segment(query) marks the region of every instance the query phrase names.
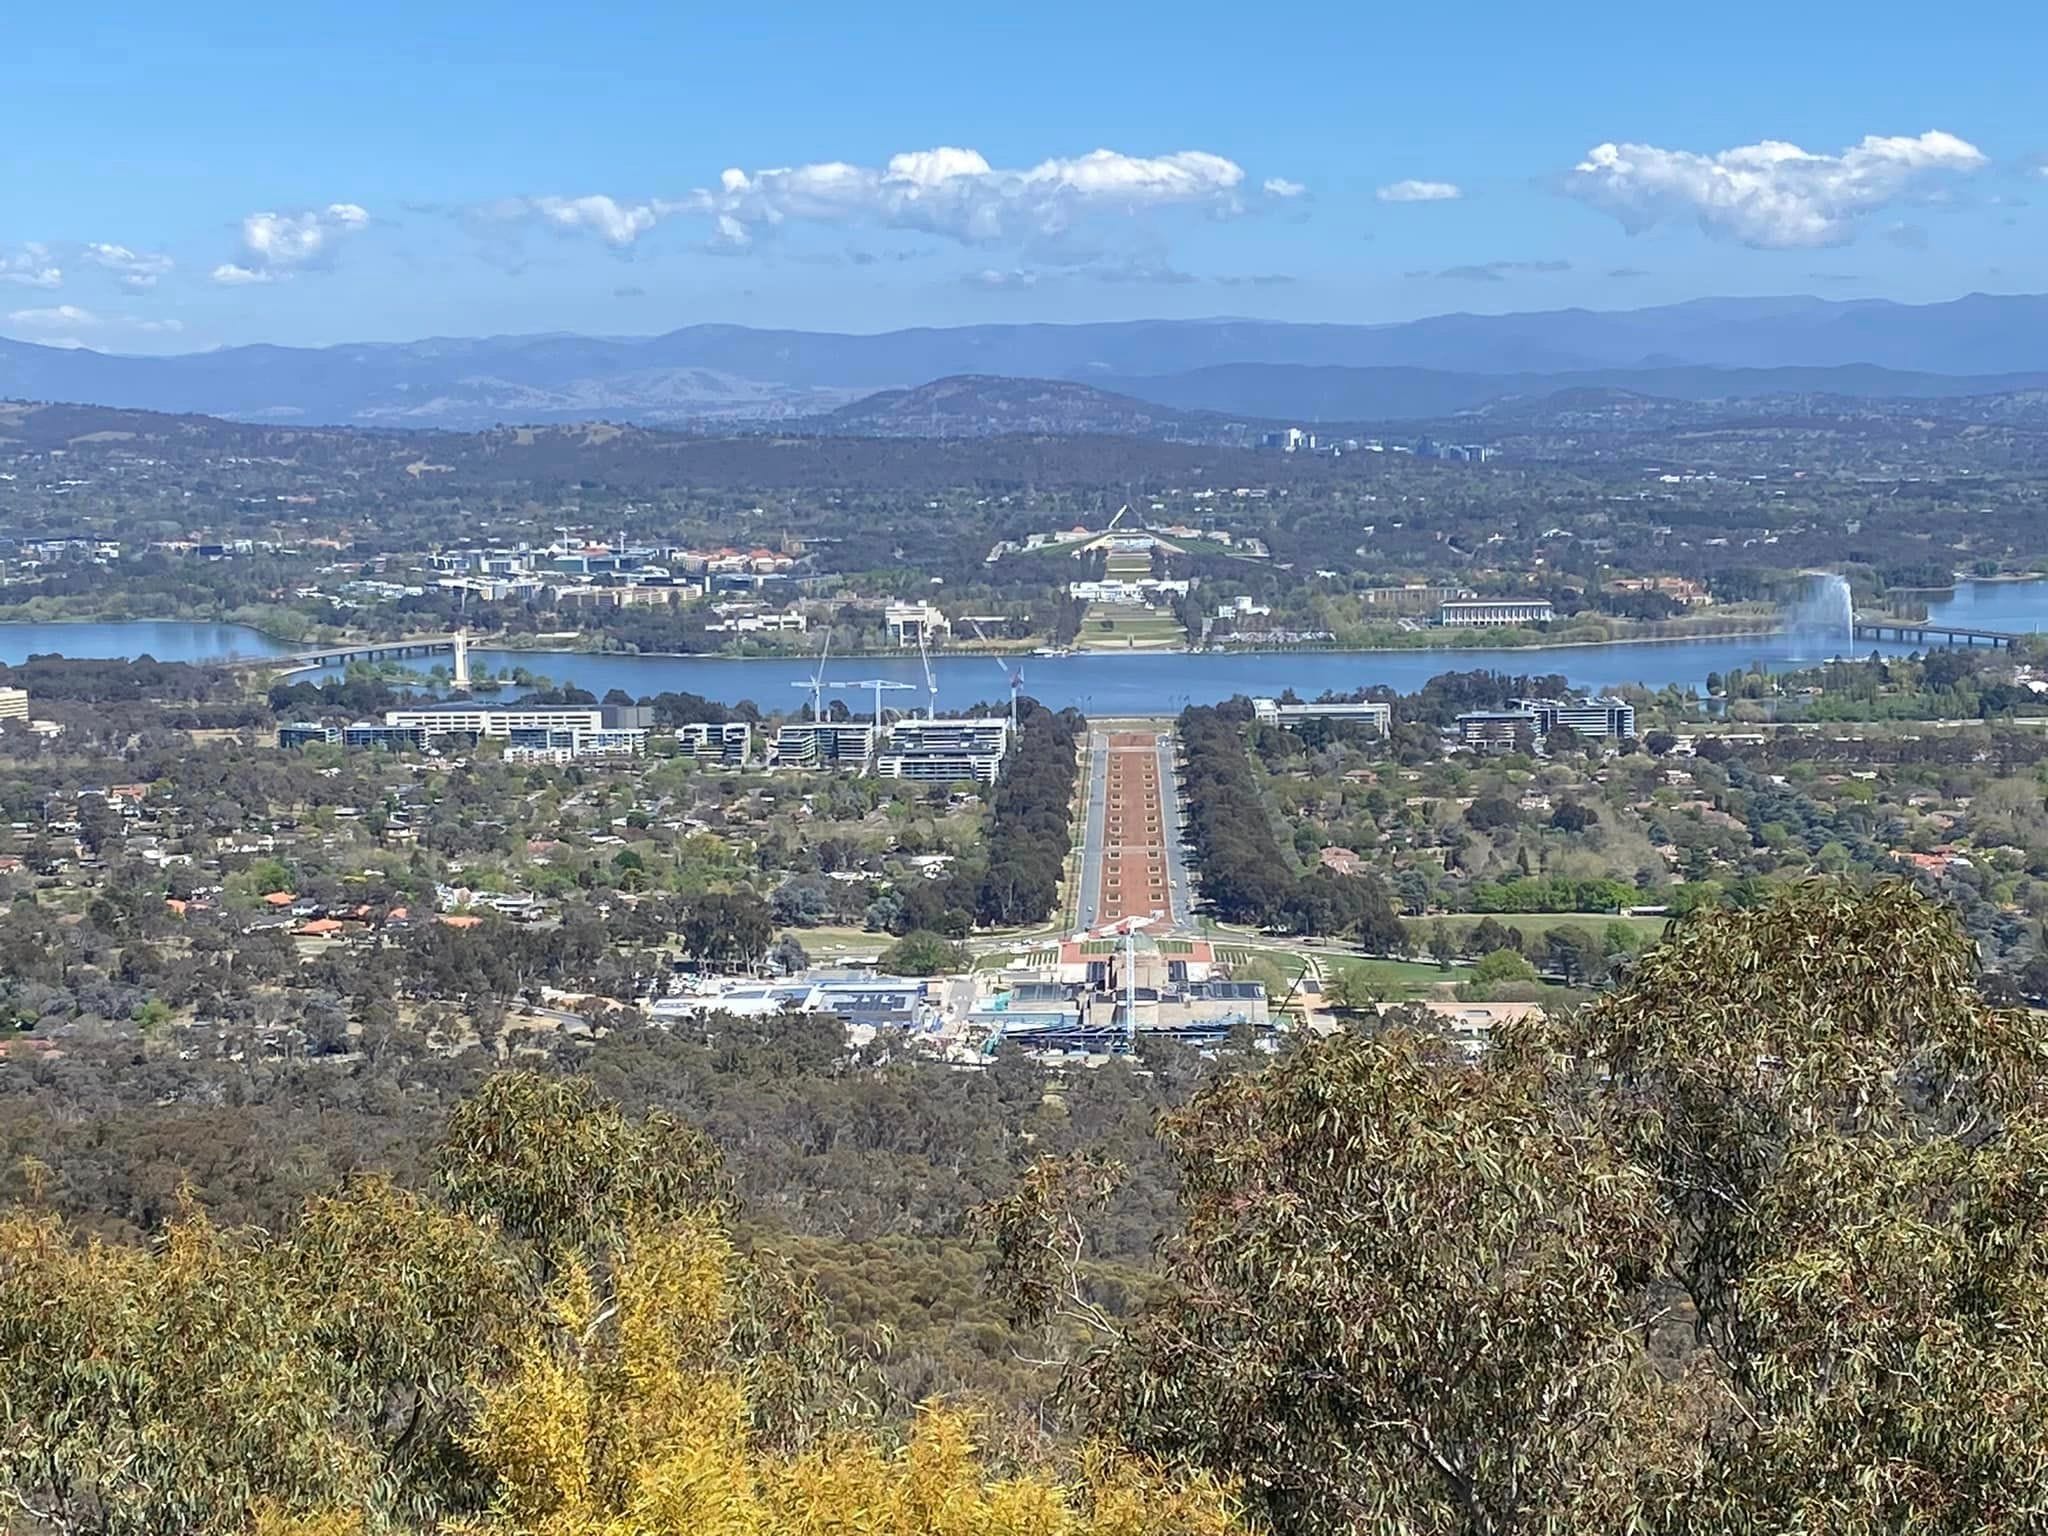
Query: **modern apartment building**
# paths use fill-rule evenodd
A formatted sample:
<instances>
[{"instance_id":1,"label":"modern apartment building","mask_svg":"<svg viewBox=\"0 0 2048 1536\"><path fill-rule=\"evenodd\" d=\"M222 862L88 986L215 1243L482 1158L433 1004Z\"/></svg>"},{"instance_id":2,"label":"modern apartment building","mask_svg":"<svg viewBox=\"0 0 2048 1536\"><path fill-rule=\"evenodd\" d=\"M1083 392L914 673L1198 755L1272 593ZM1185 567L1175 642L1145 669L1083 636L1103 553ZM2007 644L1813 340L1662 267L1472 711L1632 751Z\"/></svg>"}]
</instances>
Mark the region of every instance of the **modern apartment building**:
<instances>
[{"instance_id":1,"label":"modern apartment building","mask_svg":"<svg viewBox=\"0 0 2048 1536\"><path fill-rule=\"evenodd\" d=\"M1009 721L1004 717L963 719L903 719L890 726L878 754L877 773L881 777L940 783L972 781L993 784L1009 746Z\"/></svg>"},{"instance_id":2,"label":"modern apartment building","mask_svg":"<svg viewBox=\"0 0 2048 1536\"><path fill-rule=\"evenodd\" d=\"M643 729L615 729L581 730L571 726L515 729L507 737L505 760L509 762L545 762L560 763L637 757L644 751L648 732Z\"/></svg>"},{"instance_id":3,"label":"modern apartment building","mask_svg":"<svg viewBox=\"0 0 2048 1536\"><path fill-rule=\"evenodd\" d=\"M1543 741L1561 724L1582 737L1621 740L1636 736L1635 710L1627 701L1612 696L1564 700L1534 699L1512 701L1508 711L1472 711L1456 717L1461 743L1485 751L1510 751L1524 741Z\"/></svg>"},{"instance_id":4,"label":"modern apartment building","mask_svg":"<svg viewBox=\"0 0 2048 1536\"><path fill-rule=\"evenodd\" d=\"M771 760L771 766L816 769L830 767L848 768L856 772L865 772L874 752L876 734L872 723L799 721L784 724L777 734Z\"/></svg>"},{"instance_id":5,"label":"modern apartment building","mask_svg":"<svg viewBox=\"0 0 2048 1536\"><path fill-rule=\"evenodd\" d=\"M695 723L676 728L675 734L680 754L700 761L714 760L728 766L744 766L751 755L752 729L746 721L732 721L721 724Z\"/></svg>"},{"instance_id":6,"label":"modern apartment building","mask_svg":"<svg viewBox=\"0 0 2048 1536\"><path fill-rule=\"evenodd\" d=\"M1515 707L1535 717L1538 735L1546 736L1559 725L1565 725L1581 736L1628 740L1636 735L1635 710L1627 701L1611 696L1570 700L1515 700Z\"/></svg>"}]
</instances>

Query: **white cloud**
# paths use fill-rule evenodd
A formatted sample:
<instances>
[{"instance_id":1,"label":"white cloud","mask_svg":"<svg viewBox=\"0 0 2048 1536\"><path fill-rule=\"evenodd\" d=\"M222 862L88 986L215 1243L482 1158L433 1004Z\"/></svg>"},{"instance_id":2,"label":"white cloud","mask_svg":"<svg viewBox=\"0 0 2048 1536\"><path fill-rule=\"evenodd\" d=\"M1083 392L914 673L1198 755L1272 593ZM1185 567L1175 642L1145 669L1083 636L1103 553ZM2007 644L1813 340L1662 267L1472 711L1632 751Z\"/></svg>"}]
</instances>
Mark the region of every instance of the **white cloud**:
<instances>
[{"instance_id":1,"label":"white cloud","mask_svg":"<svg viewBox=\"0 0 2048 1536\"><path fill-rule=\"evenodd\" d=\"M582 230L598 234L606 243L621 248L631 245L638 236L653 228L659 216L653 204L622 205L604 194L573 198L545 197L531 199L531 207L556 228L572 231Z\"/></svg>"},{"instance_id":2,"label":"white cloud","mask_svg":"<svg viewBox=\"0 0 2048 1536\"><path fill-rule=\"evenodd\" d=\"M63 272L48 247L38 243L27 243L11 253L0 252L0 281L40 289L54 289L62 286Z\"/></svg>"},{"instance_id":3,"label":"white cloud","mask_svg":"<svg viewBox=\"0 0 2048 1536\"><path fill-rule=\"evenodd\" d=\"M712 214L728 241L732 225L753 233L792 221L828 223L866 222L935 234L971 245L1058 237L1088 216L1131 216L1166 208L1197 208L1225 214L1235 212L1244 170L1229 159L1202 151L1183 151L1160 156L1132 156L1102 148L1077 157L1048 159L1026 169L997 169L974 150L943 147L896 155L879 169L834 162L748 172L735 168L725 171L718 188L696 191L680 206Z\"/></svg>"},{"instance_id":4,"label":"white cloud","mask_svg":"<svg viewBox=\"0 0 2048 1536\"><path fill-rule=\"evenodd\" d=\"M998 269L990 268L967 274L961 279L966 285L995 291L1028 289L1036 286L1039 278L1035 271L1019 269Z\"/></svg>"},{"instance_id":5,"label":"white cloud","mask_svg":"<svg viewBox=\"0 0 2048 1536\"><path fill-rule=\"evenodd\" d=\"M1407 179L1379 187L1376 194L1378 200L1385 203L1409 203L1459 200L1463 195L1461 187L1449 182Z\"/></svg>"},{"instance_id":6,"label":"white cloud","mask_svg":"<svg viewBox=\"0 0 2048 1536\"><path fill-rule=\"evenodd\" d=\"M246 261L217 265L212 274L214 282L228 284L266 282L315 265L328 258L335 240L367 227L371 216L361 205L340 202L292 213L265 211L250 214L242 221L242 242Z\"/></svg>"},{"instance_id":7,"label":"white cloud","mask_svg":"<svg viewBox=\"0 0 2048 1536\"><path fill-rule=\"evenodd\" d=\"M1263 191L1269 196L1282 199L1293 199L1303 196L1308 190L1304 184L1284 178L1275 177L1266 179L1263 184Z\"/></svg>"},{"instance_id":8,"label":"white cloud","mask_svg":"<svg viewBox=\"0 0 2048 1536\"><path fill-rule=\"evenodd\" d=\"M170 257L162 253L138 252L122 245L107 243L90 243L84 247L85 257L96 265L117 275L129 291L144 291L155 287L160 278L170 272L175 264Z\"/></svg>"},{"instance_id":9,"label":"white cloud","mask_svg":"<svg viewBox=\"0 0 2048 1536\"><path fill-rule=\"evenodd\" d=\"M97 314L74 305L66 304L49 307L17 310L7 314L8 324L22 328L39 330L93 328L104 323Z\"/></svg>"},{"instance_id":10,"label":"white cloud","mask_svg":"<svg viewBox=\"0 0 2048 1536\"><path fill-rule=\"evenodd\" d=\"M594 234L623 250L667 217L698 216L708 219L710 244L724 250L747 250L764 234L789 224L868 225L930 233L971 245L1057 239L1086 217L1133 217L1162 209L1189 208L1225 215L1237 213L1245 172L1235 161L1195 149L1154 156L1133 156L1105 149L1013 169L995 167L975 149L940 146L897 154L878 167L831 161L756 170L727 168L715 184L674 198L622 203L604 195L516 199L481 211L491 218L537 216L558 228ZM1299 196L1299 184L1275 178L1265 189L1274 196Z\"/></svg>"},{"instance_id":11,"label":"white cloud","mask_svg":"<svg viewBox=\"0 0 2048 1536\"><path fill-rule=\"evenodd\" d=\"M79 346L75 333L90 331L105 332L125 331L153 335L174 335L184 332L184 323L174 318L144 318L127 315L108 315L71 304L16 310L3 317L9 326L28 331L66 333L68 339L50 341L55 345Z\"/></svg>"},{"instance_id":12,"label":"white cloud","mask_svg":"<svg viewBox=\"0 0 2048 1536\"><path fill-rule=\"evenodd\" d=\"M1933 130L1915 137L1870 136L1838 154L1814 154L1790 143L1769 140L1709 154L1636 144L1605 143L1594 147L1569 176L1567 193L1615 215L1633 233L1674 214L1693 214L1704 229L1759 249L1792 249L1839 245L1854 238L1857 218L1951 177L1976 171L1989 163L1981 150L1954 135Z\"/></svg>"}]
</instances>

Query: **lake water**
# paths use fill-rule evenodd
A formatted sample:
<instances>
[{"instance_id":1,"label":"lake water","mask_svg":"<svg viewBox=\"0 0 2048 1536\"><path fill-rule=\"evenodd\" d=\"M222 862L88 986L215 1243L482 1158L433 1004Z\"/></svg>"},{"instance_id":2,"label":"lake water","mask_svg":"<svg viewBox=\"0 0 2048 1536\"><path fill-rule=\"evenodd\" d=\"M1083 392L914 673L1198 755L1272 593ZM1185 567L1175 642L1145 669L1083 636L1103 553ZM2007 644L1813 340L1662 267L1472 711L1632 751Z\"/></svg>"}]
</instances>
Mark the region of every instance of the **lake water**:
<instances>
[{"instance_id":1,"label":"lake water","mask_svg":"<svg viewBox=\"0 0 2048 1536\"><path fill-rule=\"evenodd\" d=\"M1407 693L1445 671L1485 669L1524 675L1562 674L1578 689L1594 691L1625 683L1700 689L1707 674L1760 664L1777 671L1826 659L1812 640L1783 635L1531 650L1450 649L1361 653L1219 654L1091 654L1018 660L1025 693L1056 709L1073 706L1097 715L1173 713L1191 703L1213 703L1237 694L1273 696L1291 688L1303 698L1382 685ZM798 706L812 663L794 659L757 660L484 650L472 652L476 664L502 670L516 666L601 695L616 686L637 697L686 691L729 704L750 700L768 712ZM118 623L0 624L0 663L52 652L74 657L134 657L189 661L281 653L291 648L246 627L136 620ZM1930 603L1931 619L1973 627L2028 632L2048 630L2048 582L1966 584ZM1007 697L1007 664L988 657L946 657L933 661L941 712ZM891 708L925 704L924 675L916 659L847 659L830 665L829 682L878 677L911 686L886 695ZM871 690L834 689L857 714L872 706ZM1902 653L1906 647L1860 643L1855 652Z\"/></svg>"},{"instance_id":2,"label":"lake water","mask_svg":"<svg viewBox=\"0 0 2048 1536\"><path fill-rule=\"evenodd\" d=\"M105 622L0 623L0 663L16 664L35 654L56 654L71 658L133 658L147 655L158 661L198 661L282 654L293 648L258 631L242 626L201 622L136 620Z\"/></svg>"}]
</instances>

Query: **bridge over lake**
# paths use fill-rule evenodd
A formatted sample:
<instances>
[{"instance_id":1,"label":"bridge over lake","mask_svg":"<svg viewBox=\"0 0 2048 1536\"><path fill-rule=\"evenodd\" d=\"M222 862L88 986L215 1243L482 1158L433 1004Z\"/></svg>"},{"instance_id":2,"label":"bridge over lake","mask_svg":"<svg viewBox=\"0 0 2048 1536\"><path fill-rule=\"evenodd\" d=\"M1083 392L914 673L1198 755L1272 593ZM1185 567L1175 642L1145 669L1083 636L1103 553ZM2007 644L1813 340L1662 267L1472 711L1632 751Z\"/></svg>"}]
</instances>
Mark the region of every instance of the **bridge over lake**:
<instances>
[{"instance_id":1,"label":"bridge over lake","mask_svg":"<svg viewBox=\"0 0 2048 1536\"><path fill-rule=\"evenodd\" d=\"M405 637L388 641L357 641L338 643L318 649L274 656L235 658L224 665L289 673L345 666L354 662L375 662L441 655L452 657L453 682L458 686L468 686L470 637L465 631L449 634Z\"/></svg>"},{"instance_id":2,"label":"bridge over lake","mask_svg":"<svg viewBox=\"0 0 2048 1536\"><path fill-rule=\"evenodd\" d=\"M2024 636L2011 632L1944 624L1937 621L1857 617L1853 623L1854 638L1858 640L1890 641L1924 647L1930 643L1954 646L1973 646L1984 644L1994 647L2009 647Z\"/></svg>"}]
</instances>

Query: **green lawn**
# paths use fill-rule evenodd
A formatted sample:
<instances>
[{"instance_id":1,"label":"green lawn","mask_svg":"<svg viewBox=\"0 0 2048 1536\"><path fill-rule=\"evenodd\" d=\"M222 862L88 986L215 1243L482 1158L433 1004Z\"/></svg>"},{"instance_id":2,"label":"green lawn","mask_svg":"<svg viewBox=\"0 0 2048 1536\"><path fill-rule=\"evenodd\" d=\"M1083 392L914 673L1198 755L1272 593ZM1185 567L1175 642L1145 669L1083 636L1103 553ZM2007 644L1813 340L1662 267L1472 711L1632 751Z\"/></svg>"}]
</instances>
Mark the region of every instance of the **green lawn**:
<instances>
[{"instance_id":1,"label":"green lawn","mask_svg":"<svg viewBox=\"0 0 2048 1536\"><path fill-rule=\"evenodd\" d=\"M1155 611L1134 605L1090 604L1086 611L1076 641L1077 648L1094 650L1160 649L1185 645L1187 634L1171 612Z\"/></svg>"},{"instance_id":2,"label":"green lawn","mask_svg":"<svg viewBox=\"0 0 2048 1536\"><path fill-rule=\"evenodd\" d=\"M1378 997L1392 1002L1427 996L1434 987L1468 978L1469 970L1457 965L1446 971L1433 964L1382 960L1359 957L1320 955L1320 960L1326 974L1350 973L1359 975Z\"/></svg>"}]
</instances>

